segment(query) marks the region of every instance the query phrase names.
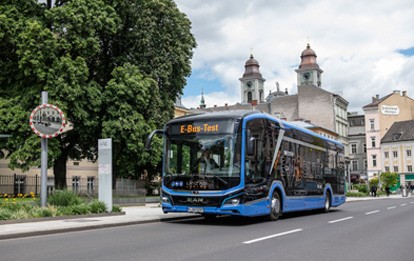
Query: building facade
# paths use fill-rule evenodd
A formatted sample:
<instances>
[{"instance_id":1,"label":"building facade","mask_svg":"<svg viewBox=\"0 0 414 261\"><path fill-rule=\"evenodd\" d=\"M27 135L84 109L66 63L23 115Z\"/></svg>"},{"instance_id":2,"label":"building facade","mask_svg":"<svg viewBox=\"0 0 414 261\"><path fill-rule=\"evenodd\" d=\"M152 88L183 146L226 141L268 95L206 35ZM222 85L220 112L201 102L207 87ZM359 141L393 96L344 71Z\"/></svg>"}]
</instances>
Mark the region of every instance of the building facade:
<instances>
[{"instance_id":1,"label":"building facade","mask_svg":"<svg viewBox=\"0 0 414 261\"><path fill-rule=\"evenodd\" d=\"M367 150L367 172L370 179L375 175L379 175L384 169L384 168L381 156L381 140L394 122L405 121L414 119L414 100L408 97L406 91L401 92L396 90L380 99L378 95L372 98L372 103L363 106L365 122L365 127Z\"/></svg>"},{"instance_id":2,"label":"building facade","mask_svg":"<svg viewBox=\"0 0 414 261\"><path fill-rule=\"evenodd\" d=\"M414 120L395 122L386 133L381 140L381 156L383 164L382 172L391 172L398 173L400 177L400 181L401 185L414 185L414 174L413 170L414 158L413 151L414 153Z\"/></svg>"},{"instance_id":3,"label":"building facade","mask_svg":"<svg viewBox=\"0 0 414 261\"><path fill-rule=\"evenodd\" d=\"M365 116L357 113L350 113L348 116L349 128L348 132L349 144L349 164L350 178L352 182L358 179L368 180L367 169L366 144L365 125Z\"/></svg>"}]
</instances>

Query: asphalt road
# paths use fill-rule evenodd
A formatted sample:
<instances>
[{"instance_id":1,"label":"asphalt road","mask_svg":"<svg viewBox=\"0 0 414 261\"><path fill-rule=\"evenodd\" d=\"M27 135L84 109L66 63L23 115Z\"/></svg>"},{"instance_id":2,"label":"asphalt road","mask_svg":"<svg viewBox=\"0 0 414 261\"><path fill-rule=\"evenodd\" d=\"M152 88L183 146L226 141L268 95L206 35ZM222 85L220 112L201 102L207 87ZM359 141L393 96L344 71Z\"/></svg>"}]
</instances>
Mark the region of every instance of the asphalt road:
<instances>
[{"instance_id":1,"label":"asphalt road","mask_svg":"<svg viewBox=\"0 0 414 261\"><path fill-rule=\"evenodd\" d=\"M223 260L227 261L236 260L302 260L311 261L315 260L356 261L414 261L414 198L402 198L355 202L347 203L327 214L308 212L286 215L279 221L271 222L256 218L247 219L224 217L209 222L201 218L169 222L134 225L27 238L0 241L0 260L34 260L166 260L170 261L181 260Z\"/></svg>"}]
</instances>

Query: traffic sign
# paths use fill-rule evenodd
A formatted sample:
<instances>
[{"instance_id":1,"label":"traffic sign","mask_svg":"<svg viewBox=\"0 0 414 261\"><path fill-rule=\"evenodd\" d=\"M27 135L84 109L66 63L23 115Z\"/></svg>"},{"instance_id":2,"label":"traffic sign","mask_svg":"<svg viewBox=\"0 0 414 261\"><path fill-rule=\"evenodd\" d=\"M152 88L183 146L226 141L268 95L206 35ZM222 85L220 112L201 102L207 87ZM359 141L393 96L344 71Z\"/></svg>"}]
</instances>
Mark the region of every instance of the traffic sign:
<instances>
[{"instance_id":1,"label":"traffic sign","mask_svg":"<svg viewBox=\"0 0 414 261\"><path fill-rule=\"evenodd\" d=\"M42 104L35 108L32 112L29 120L30 126L36 135L40 136L42 138L52 138L57 136L62 133L66 125L66 121L65 117L63 113L57 106L50 104Z\"/></svg>"}]
</instances>

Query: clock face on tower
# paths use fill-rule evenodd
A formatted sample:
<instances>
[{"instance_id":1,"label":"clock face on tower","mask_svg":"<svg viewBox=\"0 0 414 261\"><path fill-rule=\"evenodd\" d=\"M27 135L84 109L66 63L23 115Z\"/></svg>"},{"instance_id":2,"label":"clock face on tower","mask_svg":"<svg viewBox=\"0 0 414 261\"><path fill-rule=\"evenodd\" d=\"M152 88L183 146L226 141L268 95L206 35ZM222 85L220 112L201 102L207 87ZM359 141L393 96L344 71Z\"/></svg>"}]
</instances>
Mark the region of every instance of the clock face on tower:
<instances>
[{"instance_id":1,"label":"clock face on tower","mask_svg":"<svg viewBox=\"0 0 414 261\"><path fill-rule=\"evenodd\" d=\"M312 76L310 72L306 72L302 74L302 78L304 82L310 82L312 77L310 76Z\"/></svg>"},{"instance_id":2,"label":"clock face on tower","mask_svg":"<svg viewBox=\"0 0 414 261\"><path fill-rule=\"evenodd\" d=\"M246 86L249 88L253 87L252 86L252 82L251 81L247 81Z\"/></svg>"}]
</instances>

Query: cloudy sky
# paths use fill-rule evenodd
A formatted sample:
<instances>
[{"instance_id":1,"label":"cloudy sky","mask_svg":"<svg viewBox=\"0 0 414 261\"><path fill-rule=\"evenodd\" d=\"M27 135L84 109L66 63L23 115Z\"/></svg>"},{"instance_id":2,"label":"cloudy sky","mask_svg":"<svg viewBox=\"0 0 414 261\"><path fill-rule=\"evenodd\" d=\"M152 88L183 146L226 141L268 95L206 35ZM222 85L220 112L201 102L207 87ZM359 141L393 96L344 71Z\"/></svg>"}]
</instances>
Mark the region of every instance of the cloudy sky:
<instances>
[{"instance_id":1,"label":"cloudy sky","mask_svg":"<svg viewBox=\"0 0 414 261\"><path fill-rule=\"evenodd\" d=\"M260 70L265 80L265 93L276 90L276 81L283 90L288 89L290 94L297 93L296 73L300 60L300 55L308 42L317 55L317 61L322 71L322 88L342 95L349 103L348 110L362 112L361 107L371 102L371 97L379 94L381 98L395 90L407 90L407 95L414 99L414 2L410 0L360 0L356 1L342 0L175 0L178 8L188 16L192 23L192 31L198 43L192 61L192 73L184 90L183 105L187 107L198 107L202 89L207 106L240 103L240 79L244 71L244 64L252 53L260 65Z\"/></svg>"}]
</instances>

